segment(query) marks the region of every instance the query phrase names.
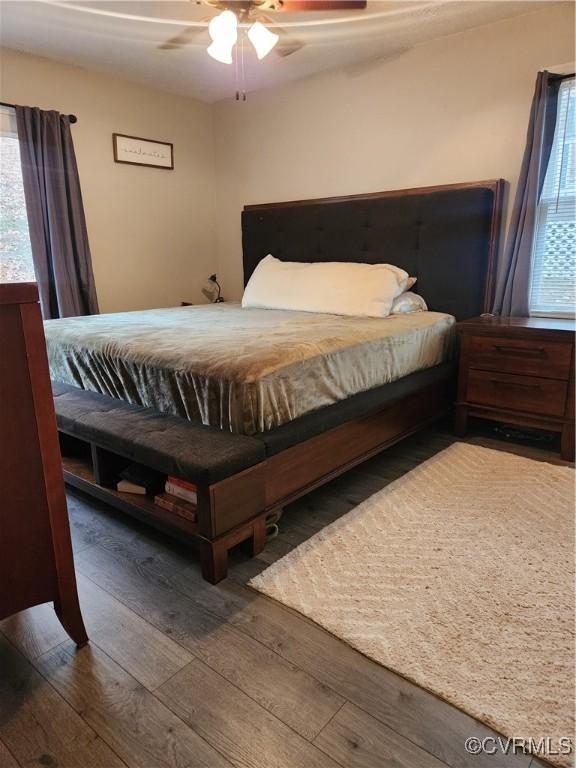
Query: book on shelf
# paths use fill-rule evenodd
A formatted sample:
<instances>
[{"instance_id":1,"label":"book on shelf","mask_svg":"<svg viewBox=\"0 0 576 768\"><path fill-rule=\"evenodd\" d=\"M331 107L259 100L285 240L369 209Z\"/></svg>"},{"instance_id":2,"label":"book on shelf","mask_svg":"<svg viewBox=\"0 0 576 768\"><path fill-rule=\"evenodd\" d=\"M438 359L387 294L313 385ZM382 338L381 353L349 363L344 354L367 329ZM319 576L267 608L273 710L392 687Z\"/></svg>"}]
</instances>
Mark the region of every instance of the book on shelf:
<instances>
[{"instance_id":1,"label":"book on shelf","mask_svg":"<svg viewBox=\"0 0 576 768\"><path fill-rule=\"evenodd\" d=\"M131 482L127 480L121 479L116 486L116 490L119 492L128 493L138 495L146 495L147 491L146 487L142 485Z\"/></svg>"},{"instance_id":2,"label":"book on shelf","mask_svg":"<svg viewBox=\"0 0 576 768\"><path fill-rule=\"evenodd\" d=\"M143 465L132 463L126 466L119 474L119 479L116 486L117 491L139 495L154 494L162 490L165 476L158 472Z\"/></svg>"},{"instance_id":3,"label":"book on shelf","mask_svg":"<svg viewBox=\"0 0 576 768\"><path fill-rule=\"evenodd\" d=\"M195 484L174 476L168 476L164 488L165 492L193 504L197 504L197 488Z\"/></svg>"},{"instance_id":4,"label":"book on shelf","mask_svg":"<svg viewBox=\"0 0 576 768\"><path fill-rule=\"evenodd\" d=\"M167 481L182 488L194 491L198 490L196 484L190 481L178 477L176 476L170 475L167 477Z\"/></svg>"},{"instance_id":5,"label":"book on shelf","mask_svg":"<svg viewBox=\"0 0 576 768\"><path fill-rule=\"evenodd\" d=\"M196 506L193 504L169 493L165 492L154 497L155 504L168 511L192 522L196 522Z\"/></svg>"}]
</instances>

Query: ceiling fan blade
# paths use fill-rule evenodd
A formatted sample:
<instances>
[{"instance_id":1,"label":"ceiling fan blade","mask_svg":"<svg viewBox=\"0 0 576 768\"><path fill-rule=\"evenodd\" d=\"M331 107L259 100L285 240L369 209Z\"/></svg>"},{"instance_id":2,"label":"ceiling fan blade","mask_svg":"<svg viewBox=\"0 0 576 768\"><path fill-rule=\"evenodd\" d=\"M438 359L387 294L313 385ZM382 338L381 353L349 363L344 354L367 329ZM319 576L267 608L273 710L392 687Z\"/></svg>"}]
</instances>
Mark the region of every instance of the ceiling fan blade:
<instances>
[{"instance_id":1,"label":"ceiling fan blade","mask_svg":"<svg viewBox=\"0 0 576 768\"><path fill-rule=\"evenodd\" d=\"M283 12L329 11L348 10L362 10L366 8L367 4L367 0L280 0L275 10Z\"/></svg>"},{"instance_id":2,"label":"ceiling fan blade","mask_svg":"<svg viewBox=\"0 0 576 768\"><path fill-rule=\"evenodd\" d=\"M280 41L273 50L279 56L284 58L302 49L305 45L303 42L293 38L284 38L283 35Z\"/></svg>"},{"instance_id":3,"label":"ceiling fan blade","mask_svg":"<svg viewBox=\"0 0 576 768\"><path fill-rule=\"evenodd\" d=\"M157 46L158 49L163 50L173 50L181 48L193 42L198 37L206 34L206 28L202 27L188 27L180 33L161 44Z\"/></svg>"},{"instance_id":4,"label":"ceiling fan blade","mask_svg":"<svg viewBox=\"0 0 576 768\"><path fill-rule=\"evenodd\" d=\"M253 14L253 18L260 21L265 24L270 26L273 31L281 36L280 40L273 50L278 56L285 57L291 55L304 47L305 43L299 40L290 37L288 32L284 29L276 25L276 22L269 16L263 13Z\"/></svg>"},{"instance_id":5,"label":"ceiling fan blade","mask_svg":"<svg viewBox=\"0 0 576 768\"><path fill-rule=\"evenodd\" d=\"M279 44L275 47L274 52L279 56L283 58L291 55L295 53L303 48L305 44L299 41L295 40L289 40L284 43Z\"/></svg>"},{"instance_id":6,"label":"ceiling fan blade","mask_svg":"<svg viewBox=\"0 0 576 768\"><path fill-rule=\"evenodd\" d=\"M296 40L294 37L290 37L290 33L278 26L275 21L264 13L257 13L252 15L252 18L265 24L269 24L271 28L276 34L280 35L280 42L274 48L274 53L283 58L297 52L307 44L300 40Z\"/></svg>"}]
</instances>

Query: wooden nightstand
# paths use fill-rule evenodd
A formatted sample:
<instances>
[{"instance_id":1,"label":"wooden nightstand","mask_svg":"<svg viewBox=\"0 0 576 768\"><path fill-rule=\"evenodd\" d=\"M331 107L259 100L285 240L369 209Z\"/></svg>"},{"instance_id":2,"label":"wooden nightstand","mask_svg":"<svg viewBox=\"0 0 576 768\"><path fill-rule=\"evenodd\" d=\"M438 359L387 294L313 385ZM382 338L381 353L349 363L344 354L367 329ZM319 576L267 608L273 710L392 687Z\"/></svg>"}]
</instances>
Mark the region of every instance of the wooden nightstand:
<instances>
[{"instance_id":1,"label":"wooden nightstand","mask_svg":"<svg viewBox=\"0 0 576 768\"><path fill-rule=\"evenodd\" d=\"M576 325L574 321L548 318L514 318L480 317L458 323L457 328L461 342L455 430L458 436L466 434L468 415L561 432L561 458L574 460L574 336Z\"/></svg>"}]
</instances>

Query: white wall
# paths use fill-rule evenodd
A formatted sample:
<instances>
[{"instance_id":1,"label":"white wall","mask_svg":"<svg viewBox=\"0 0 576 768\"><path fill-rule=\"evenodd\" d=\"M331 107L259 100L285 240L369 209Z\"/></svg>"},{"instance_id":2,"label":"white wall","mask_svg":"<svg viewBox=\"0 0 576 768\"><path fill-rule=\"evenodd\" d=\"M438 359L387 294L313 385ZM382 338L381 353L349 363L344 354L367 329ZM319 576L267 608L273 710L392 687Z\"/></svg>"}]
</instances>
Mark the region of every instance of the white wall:
<instances>
[{"instance_id":1,"label":"white wall","mask_svg":"<svg viewBox=\"0 0 576 768\"><path fill-rule=\"evenodd\" d=\"M101 312L179 304L180 300L200 300L202 282L215 268L214 170L212 112L210 105L149 89L135 84L3 48L1 55L1 97L3 101L24 104L76 114L79 122L72 127L85 208L97 289ZM169 171L113 163L112 132L174 142L175 170Z\"/></svg>"},{"instance_id":2,"label":"white wall","mask_svg":"<svg viewBox=\"0 0 576 768\"><path fill-rule=\"evenodd\" d=\"M513 195L522 157L536 72L548 66L574 60L574 7L567 3L428 43L355 76L337 71L260 93L250 94L247 103L221 102L214 109L217 166L218 264L226 295L240 296L242 288L240 214L244 204L356 193L503 177L511 182Z\"/></svg>"},{"instance_id":3,"label":"white wall","mask_svg":"<svg viewBox=\"0 0 576 768\"><path fill-rule=\"evenodd\" d=\"M545 67L574 60L574 5L559 5L424 44L393 60L369 66L357 75L336 71L250 95L246 103L227 101L211 106L63 64L4 49L1 56L1 100L77 113L79 121L73 128L101 311L107 311L176 304L183 300L202 300L200 289L206 275L218 268L226 297L238 298L242 290L240 215L243 204L355 193L502 177L511 181L513 195L522 155L536 72ZM174 142L175 171L167 171L113 163L111 133L117 132Z\"/></svg>"}]
</instances>

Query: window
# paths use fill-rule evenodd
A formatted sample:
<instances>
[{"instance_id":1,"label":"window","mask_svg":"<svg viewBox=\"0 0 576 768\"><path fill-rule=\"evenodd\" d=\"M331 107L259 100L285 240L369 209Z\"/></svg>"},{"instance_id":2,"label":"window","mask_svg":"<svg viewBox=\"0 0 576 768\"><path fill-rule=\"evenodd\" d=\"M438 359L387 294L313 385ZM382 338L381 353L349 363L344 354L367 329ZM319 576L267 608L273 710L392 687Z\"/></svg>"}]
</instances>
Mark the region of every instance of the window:
<instances>
[{"instance_id":1,"label":"window","mask_svg":"<svg viewBox=\"0 0 576 768\"><path fill-rule=\"evenodd\" d=\"M557 115L554 139L541 197L538 207L533 251L530 299L530 312L534 315L557 316L574 316L576 307L576 112L575 80L571 78L563 81L559 90Z\"/></svg>"},{"instance_id":2,"label":"window","mask_svg":"<svg viewBox=\"0 0 576 768\"><path fill-rule=\"evenodd\" d=\"M19 147L16 128L14 109L0 107L0 282L32 282L36 280L33 266L21 170Z\"/></svg>"}]
</instances>

